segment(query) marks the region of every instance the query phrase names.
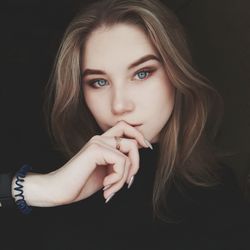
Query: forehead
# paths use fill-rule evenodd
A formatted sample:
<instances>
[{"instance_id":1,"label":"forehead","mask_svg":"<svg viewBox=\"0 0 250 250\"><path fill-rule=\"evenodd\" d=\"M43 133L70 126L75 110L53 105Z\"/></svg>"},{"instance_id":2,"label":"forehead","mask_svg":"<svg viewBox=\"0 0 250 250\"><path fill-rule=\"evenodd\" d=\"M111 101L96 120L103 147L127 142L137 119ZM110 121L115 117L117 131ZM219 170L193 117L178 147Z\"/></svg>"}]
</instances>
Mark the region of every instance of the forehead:
<instances>
[{"instance_id":1,"label":"forehead","mask_svg":"<svg viewBox=\"0 0 250 250\"><path fill-rule=\"evenodd\" d=\"M138 26L126 24L117 24L108 28L106 27L100 28L94 31L89 37L86 42L83 52L82 58L83 68L89 67L98 68L104 69L110 67L115 68L121 65L126 66L132 62L143 56L147 54L157 54L150 40L144 32Z\"/></svg>"}]
</instances>

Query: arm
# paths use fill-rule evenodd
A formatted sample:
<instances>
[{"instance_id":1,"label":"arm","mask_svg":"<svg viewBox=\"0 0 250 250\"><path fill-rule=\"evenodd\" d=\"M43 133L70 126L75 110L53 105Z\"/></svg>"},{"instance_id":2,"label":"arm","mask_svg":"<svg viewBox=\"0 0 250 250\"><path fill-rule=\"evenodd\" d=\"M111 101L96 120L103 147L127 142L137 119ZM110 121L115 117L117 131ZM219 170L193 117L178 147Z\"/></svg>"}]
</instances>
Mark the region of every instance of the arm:
<instances>
[{"instance_id":1,"label":"arm","mask_svg":"<svg viewBox=\"0 0 250 250\"><path fill-rule=\"evenodd\" d=\"M57 199L56 194L56 187L53 186L53 182L52 179L49 174L39 174L30 172L26 175L25 180L25 184L23 188L26 203L31 206L48 207L60 205L60 203ZM11 189L13 198L16 199L15 195L19 193L18 191L14 190L16 178L14 177L12 180L12 184Z\"/></svg>"},{"instance_id":2,"label":"arm","mask_svg":"<svg viewBox=\"0 0 250 250\"><path fill-rule=\"evenodd\" d=\"M106 202L126 183L130 184L130 180L137 172L139 168L139 155L138 148L147 147L152 147L145 139L139 131L124 122L120 122L100 136L93 136L76 155L71 158L66 164L54 171L47 174L42 174L27 172L30 168L22 167L18 172L18 177L16 183L16 177L8 180L8 196L16 198L16 194L20 196L16 200L19 204L21 210L23 202L31 206L49 207L69 204L87 198L105 186L103 194ZM120 134L128 135L135 138L122 138L120 145L120 149L116 148L116 141L114 137ZM17 188L20 190L15 190Z\"/></svg>"}]
</instances>

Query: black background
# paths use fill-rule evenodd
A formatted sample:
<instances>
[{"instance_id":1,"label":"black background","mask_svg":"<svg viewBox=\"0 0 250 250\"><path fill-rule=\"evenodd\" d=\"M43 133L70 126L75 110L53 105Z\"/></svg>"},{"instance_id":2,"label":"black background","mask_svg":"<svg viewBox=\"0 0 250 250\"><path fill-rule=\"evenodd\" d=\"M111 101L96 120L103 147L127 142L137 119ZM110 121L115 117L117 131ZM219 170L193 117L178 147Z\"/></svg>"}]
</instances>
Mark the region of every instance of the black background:
<instances>
[{"instance_id":1,"label":"black background","mask_svg":"<svg viewBox=\"0 0 250 250\"><path fill-rule=\"evenodd\" d=\"M1 123L0 133L1 143L1 172L16 170L24 163L29 163L37 170L45 172L62 165L64 160L58 153L53 150L46 130L42 110L42 106L44 98L44 88L48 80L55 55L65 28L76 12L81 4L87 3L87 1L71 0L54 0L50 1L34 0L8 0L1 3L0 14L0 27L1 37L0 41L1 63L0 93ZM233 168L239 178L245 177L250 165L250 62L250 2L246 0L170 0L165 3L174 10L185 28L189 38L191 48L197 67L212 82L214 87L220 92L224 99L225 105L225 113L218 143L221 147L236 153L227 160L229 165Z\"/></svg>"}]
</instances>

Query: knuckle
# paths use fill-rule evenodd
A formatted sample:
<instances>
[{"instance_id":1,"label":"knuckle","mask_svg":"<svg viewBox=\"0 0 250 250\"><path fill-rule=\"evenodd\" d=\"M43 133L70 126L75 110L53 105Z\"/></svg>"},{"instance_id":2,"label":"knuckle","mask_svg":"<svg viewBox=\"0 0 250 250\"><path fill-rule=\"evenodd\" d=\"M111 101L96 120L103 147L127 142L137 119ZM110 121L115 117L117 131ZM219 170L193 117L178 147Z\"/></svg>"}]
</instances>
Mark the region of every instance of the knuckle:
<instances>
[{"instance_id":1,"label":"knuckle","mask_svg":"<svg viewBox=\"0 0 250 250\"><path fill-rule=\"evenodd\" d=\"M130 158L126 156L126 157L123 158L123 164L124 168L128 163L128 165L132 163L131 162Z\"/></svg>"},{"instance_id":2,"label":"knuckle","mask_svg":"<svg viewBox=\"0 0 250 250\"><path fill-rule=\"evenodd\" d=\"M91 143L95 142L96 138L96 136L94 136L88 141Z\"/></svg>"},{"instance_id":3,"label":"knuckle","mask_svg":"<svg viewBox=\"0 0 250 250\"><path fill-rule=\"evenodd\" d=\"M117 173L117 175L120 181L122 179L123 175L122 173Z\"/></svg>"},{"instance_id":4,"label":"knuckle","mask_svg":"<svg viewBox=\"0 0 250 250\"><path fill-rule=\"evenodd\" d=\"M136 139L132 139L130 140L131 142L133 147L137 147L138 145L138 143Z\"/></svg>"},{"instance_id":5,"label":"knuckle","mask_svg":"<svg viewBox=\"0 0 250 250\"><path fill-rule=\"evenodd\" d=\"M124 183L125 182L121 182L119 183L118 183L116 188L119 190L123 187Z\"/></svg>"},{"instance_id":6,"label":"knuckle","mask_svg":"<svg viewBox=\"0 0 250 250\"><path fill-rule=\"evenodd\" d=\"M116 187L117 189L121 189L124 185L126 181L126 177L122 178L119 182L116 183Z\"/></svg>"},{"instance_id":7,"label":"knuckle","mask_svg":"<svg viewBox=\"0 0 250 250\"><path fill-rule=\"evenodd\" d=\"M100 137L101 136L96 135L94 136L90 139L90 143L93 144L97 144L100 140L99 136Z\"/></svg>"},{"instance_id":8,"label":"knuckle","mask_svg":"<svg viewBox=\"0 0 250 250\"><path fill-rule=\"evenodd\" d=\"M94 141L90 143L89 148L93 149L91 150L96 150L100 148L100 145L95 141Z\"/></svg>"},{"instance_id":9,"label":"knuckle","mask_svg":"<svg viewBox=\"0 0 250 250\"><path fill-rule=\"evenodd\" d=\"M123 158L121 162L121 172L120 170L117 174L119 179L122 179L124 174L126 170L126 165L128 160L126 159L128 158Z\"/></svg>"},{"instance_id":10,"label":"knuckle","mask_svg":"<svg viewBox=\"0 0 250 250\"><path fill-rule=\"evenodd\" d=\"M127 126L127 123L125 121L121 120L119 123L120 126L122 127Z\"/></svg>"},{"instance_id":11,"label":"knuckle","mask_svg":"<svg viewBox=\"0 0 250 250\"><path fill-rule=\"evenodd\" d=\"M118 151L118 154L119 160L122 165L125 165L126 162L128 157L126 155L120 154Z\"/></svg>"}]
</instances>

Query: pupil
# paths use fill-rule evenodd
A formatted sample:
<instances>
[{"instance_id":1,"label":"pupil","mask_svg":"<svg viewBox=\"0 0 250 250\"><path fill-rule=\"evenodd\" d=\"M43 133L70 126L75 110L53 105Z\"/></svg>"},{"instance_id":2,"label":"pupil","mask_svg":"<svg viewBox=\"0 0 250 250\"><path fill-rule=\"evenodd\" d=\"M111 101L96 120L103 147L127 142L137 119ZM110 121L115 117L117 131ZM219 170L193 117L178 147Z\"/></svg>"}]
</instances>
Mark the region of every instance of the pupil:
<instances>
[{"instance_id":1,"label":"pupil","mask_svg":"<svg viewBox=\"0 0 250 250\"><path fill-rule=\"evenodd\" d=\"M103 79L99 81L100 85L104 85L105 83L105 81Z\"/></svg>"},{"instance_id":2,"label":"pupil","mask_svg":"<svg viewBox=\"0 0 250 250\"><path fill-rule=\"evenodd\" d=\"M145 76L145 72L140 72L139 75L140 78L143 78Z\"/></svg>"}]
</instances>

